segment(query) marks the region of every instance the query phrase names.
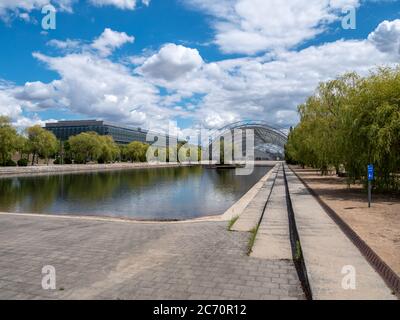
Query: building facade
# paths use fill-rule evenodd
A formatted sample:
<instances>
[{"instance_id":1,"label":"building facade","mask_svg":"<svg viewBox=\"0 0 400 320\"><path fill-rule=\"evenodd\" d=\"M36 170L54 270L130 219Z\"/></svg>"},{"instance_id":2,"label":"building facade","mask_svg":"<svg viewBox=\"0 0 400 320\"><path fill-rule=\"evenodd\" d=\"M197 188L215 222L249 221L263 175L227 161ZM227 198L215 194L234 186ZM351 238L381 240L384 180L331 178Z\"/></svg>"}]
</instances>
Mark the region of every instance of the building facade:
<instances>
[{"instance_id":1,"label":"building facade","mask_svg":"<svg viewBox=\"0 0 400 320\"><path fill-rule=\"evenodd\" d=\"M168 144L168 136L139 128L131 127L115 124L110 122L94 120L74 120L72 121L60 121L53 123L46 123L45 128L53 133L59 140L64 141L68 140L72 136L85 132L95 132L101 135L107 135L112 136L115 142L119 144L128 144L134 141L137 141L145 143L149 143L146 139L148 133L153 134L159 137L162 136L166 138Z\"/></svg>"}]
</instances>

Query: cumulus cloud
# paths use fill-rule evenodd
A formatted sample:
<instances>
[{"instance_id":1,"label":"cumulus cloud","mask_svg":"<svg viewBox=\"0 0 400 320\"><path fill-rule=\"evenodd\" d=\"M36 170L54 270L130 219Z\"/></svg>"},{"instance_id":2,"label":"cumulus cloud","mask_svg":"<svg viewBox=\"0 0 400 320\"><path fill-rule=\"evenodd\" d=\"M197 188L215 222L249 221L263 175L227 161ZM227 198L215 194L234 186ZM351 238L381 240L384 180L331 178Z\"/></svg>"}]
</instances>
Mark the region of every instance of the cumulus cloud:
<instances>
[{"instance_id":1,"label":"cumulus cloud","mask_svg":"<svg viewBox=\"0 0 400 320\"><path fill-rule=\"evenodd\" d=\"M232 0L214 1L210 0L183 0L192 7L203 10L214 17L213 26L216 32L215 42L224 53L254 54L260 52L291 48L322 33L331 22L337 20L342 8L359 5L359 0Z\"/></svg>"},{"instance_id":2,"label":"cumulus cloud","mask_svg":"<svg viewBox=\"0 0 400 320\"><path fill-rule=\"evenodd\" d=\"M150 110L157 109L157 92L154 87L130 75L129 70L121 65L87 53L71 54L61 57L50 57L40 54L35 54L36 58L47 64L49 68L61 74L61 80L54 81L48 84L38 83L29 83L25 85L19 97L32 101L41 107L48 108L49 98L54 101L53 107L66 107L73 112L91 115L138 124L144 122L147 116L143 109Z\"/></svg>"},{"instance_id":3,"label":"cumulus cloud","mask_svg":"<svg viewBox=\"0 0 400 320\"><path fill-rule=\"evenodd\" d=\"M26 128L29 127L36 125L44 126L46 122L53 122L58 121L53 119L48 119L44 121L36 114L34 114L34 115L30 117L22 116L12 121L12 125L21 131Z\"/></svg>"},{"instance_id":4,"label":"cumulus cloud","mask_svg":"<svg viewBox=\"0 0 400 320\"><path fill-rule=\"evenodd\" d=\"M53 39L47 42L47 45L55 48L65 53L78 52L84 52L95 51L99 56L106 57L112 54L114 50L119 48L128 43L133 43L135 39L133 36L128 36L125 32L121 32L115 31L109 28L105 28L105 29L101 35L90 43L84 42L80 40L73 40L69 39L63 40Z\"/></svg>"},{"instance_id":5,"label":"cumulus cloud","mask_svg":"<svg viewBox=\"0 0 400 320\"><path fill-rule=\"evenodd\" d=\"M41 10L45 5L49 4L50 0L0 0L0 18L4 20L9 20L11 16L15 16L20 18L26 21L30 20L28 13L34 10ZM76 0L54 0L50 2L59 10L62 11L72 12L72 8L73 4Z\"/></svg>"},{"instance_id":6,"label":"cumulus cloud","mask_svg":"<svg viewBox=\"0 0 400 320\"><path fill-rule=\"evenodd\" d=\"M21 101L17 100L14 96L15 90L15 88L9 84L0 81L0 115L4 115L12 118L16 118L20 116L22 112L22 106Z\"/></svg>"},{"instance_id":7,"label":"cumulus cloud","mask_svg":"<svg viewBox=\"0 0 400 320\"><path fill-rule=\"evenodd\" d=\"M151 55L146 54L134 56L129 64L129 58L117 62L108 55L116 48L129 41L129 36L117 32L118 41L105 41L113 37L101 37L87 44L88 48L75 52L67 52L54 57L37 52L33 56L59 75L59 79L48 83L33 81L19 87L3 83L0 87L0 113L7 113L14 117L22 118L22 109L34 111L46 109L66 109L73 113L146 127L159 128L168 124L168 120L179 118L188 118L209 128L215 129L232 122L245 119L262 119L276 125L287 127L297 122L297 106L313 93L319 82L331 79L345 72L352 71L364 74L377 65L398 63L398 56L392 54L392 47L386 48L387 38L392 39L392 30L398 30L394 21L383 23L364 40L341 40L295 51L283 50L261 56L221 60L208 63L203 60L198 50L174 44L166 44L157 52ZM62 48L72 46L66 42L52 44ZM92 46L100 38L104 38L95 50ZM110 30L110 34L114 35L114 31ZM159 88L163 89L161 94Z\"/></svg>"},{"instance_id":8,"label":"cumulus cloud","mask_svg":"<svg viewBox=\"0 0 400 320\"><path fill-rule=\"evenodd\" d=\"M116 7L120 9L126 9L131 10L135 9L136 6L138 1L134 0L90 0L91 3L97 6L102 6L111 5ZM145 5L147 6L150 4L150 0L142 0L141 2Z\"/></svg>"},{"instance_id":9,"label":"cumulus cloud","mask_svg":"<svg viewBox=\"0 0 400 320\"><path fill-rule=\"evenodd\" d=\"M370 34L368 38L380 51L389 53L400 54L400 19L396 19L398 20L388 21L386 20L379 24L375 31Z\"/></svg>"},{"instance_id":10,"label":"cumulus cloud","mask_svg":"<svg viewBox=\"0 0 400 320\"><path fill-rule=\"evenodd\" d=\"M163 46L158 53L148 58L138 70L140 72L150 77L172 81L182 77L198 68L203 64L203 60L200 55L197 49L188 48L181 45L172 44L168 44Z\"/></svg>"},{"instance_id":11,"label":"cumulus cloud","mask_svg":"<svg viewBox=\"0 0 400 320\"><path fill-rule=\"evenodd\" d=\"M72 51L80 50L82 48L82 44L81 41L77 40L66 39L65 41L57 40L58 39L53 39L49 41L48 40L47 45L67 52Z\"/></svg>"},{"instance_id":12,"label":"cumulus cloud","mask_svg":"<svg viewBox=\"0 0 400 320\"><path fill-rule=\"evenodd\" d=\"M40 10L46 5L50 3L55 6L58 10L66 12L72 12L74 3L78 2L78 0L6 0L0 0L0 19L7 21L11 19L16 17L22 19L26 21L31 21L28 13L34 10ZM136 7L139 0L89 0L88 2L96 6L113 6L123 10L134 10ZM142 0L140 1L144 6L149 6L151 0Z\"/></svg>"},{"instance_id":13,"label":"cumulus cloud","mask_svg":"<svg viewBox=\"0 0 400 320\"><path fill-rule=\"evenodd\" d=\"M91 46L98 51L101 56L107 56L112 53L114 49L118 48L127 43L134 43L134 36L129 36L124 32L120 32L114 31L107 27L102 34L93 42Z\"/></svg>"},{"instance_id":14,"label":"cumulus cloud","mask_svg":"<svg viewBox=\"0 0 400 320\"><path fill-rule=\"evenodd\" d=\"M283 52L279 54L272 61L269 57L238 59L217 62L219 70L215 78L209 74L207 76L209 87L206 95L195 112L196 118L212 129L239 119L262 119L276 125L287 127L297 122L297 106L302 103L312 94L319 83L333 78L346 72L354 71L366 75L370 69L380 64L393 64L397 61L379 50L367 40L362 41L339 41L319 46L313 46L297 52ZM198 79L205 75L199 74L194 77Z\"/></svg>"},{"instance_id":15,"label":"cumulus cloud","mask_svg":"<svg viewBox=\"0 0 400 320\"><path fill-rule=\"evenodd\" d=\"M317 46L312 46L299 51L281 51L271 55L223 60L211 63L204 63L191 70L188 77L164 77L164 71L158 81L154 80L155 74L143 72L143 76L158 85L168 88L169 92L174 92L164 102L180 107L188 112L195 122L200 122L208 128L215 129L235 121L245 119L262 119L279 126L287 127L293 125L298 121L297 106L305 101L307 97L311 95L320 82L332 79L346 72L354 71L366 76L370 70L378 65L394 65L399 61L393 55L378 49L373 41L366 39L364 40L341 40ZM174 68L170 68L166 73L176 74ZM192 98L199 95L202 97L194 102ZM157 64L154 69L160 71Z\"/></svg>"}]
</instances>

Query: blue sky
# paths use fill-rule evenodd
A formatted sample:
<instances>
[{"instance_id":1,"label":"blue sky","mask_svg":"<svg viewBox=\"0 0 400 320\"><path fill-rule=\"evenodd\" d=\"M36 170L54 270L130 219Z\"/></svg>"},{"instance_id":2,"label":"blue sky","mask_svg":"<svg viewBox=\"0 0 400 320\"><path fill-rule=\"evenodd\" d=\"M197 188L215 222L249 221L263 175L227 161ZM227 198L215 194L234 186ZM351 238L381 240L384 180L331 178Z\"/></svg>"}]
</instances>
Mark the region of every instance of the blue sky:
<instances>
[{"instance_id":1,"label":"blue sky","mask_svg":"<svg viewBox=\"0 0 400 320\"><path fill-rule=\"evenodd\" d=\"M41 8L49 1L39 0L0 0L0 113L9 115L17 126L24 126L49 120L91 118L105 119L149 127L163 127L171 120L176 120L181 130L189 132L194 124L201 124L209 128L217 128L234 121L249 119L262 119L279 126L287 127L297 122L296 109L314 90L320 81L325 81L345 72L356 71L362 74L379 65L395 65L399 62L400 42L400 1L324 0L220 0L152 0L148 3L137 0L55 0L51 2L57 10L55 30L43 31ZM356 30L343 30L341 20L345 15L341 10L350 5L357 11Z\"/></svg>"}]
</instances>

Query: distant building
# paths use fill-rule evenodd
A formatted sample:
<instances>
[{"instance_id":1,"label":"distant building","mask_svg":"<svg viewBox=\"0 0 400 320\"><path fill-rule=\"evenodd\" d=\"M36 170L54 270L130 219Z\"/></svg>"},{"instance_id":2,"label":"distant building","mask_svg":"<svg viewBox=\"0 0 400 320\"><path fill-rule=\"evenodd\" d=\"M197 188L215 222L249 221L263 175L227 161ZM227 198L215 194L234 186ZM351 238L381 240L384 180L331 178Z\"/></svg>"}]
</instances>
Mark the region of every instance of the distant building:
<instances>
[{"instance_id":1,"label":"distant building","mask_svg":"<svg viewBox=\"0 0 400 320\"><path fill-rule=\"evenodd\" d=\"M72 136L85 132L95 132L101 135L107 135L112 136L115 142L119 144L128 144L134 141L148 143L145 138L149 132L159 136L163 136L162 134L138 128L115 124L110 122L94 120L73 120L71 121L59 121L55 123L46 123L45 128L53 133L59 140L64 141L68 140ZM167 139L168 144L168 136Z\"/></svg>"}]
</instances>

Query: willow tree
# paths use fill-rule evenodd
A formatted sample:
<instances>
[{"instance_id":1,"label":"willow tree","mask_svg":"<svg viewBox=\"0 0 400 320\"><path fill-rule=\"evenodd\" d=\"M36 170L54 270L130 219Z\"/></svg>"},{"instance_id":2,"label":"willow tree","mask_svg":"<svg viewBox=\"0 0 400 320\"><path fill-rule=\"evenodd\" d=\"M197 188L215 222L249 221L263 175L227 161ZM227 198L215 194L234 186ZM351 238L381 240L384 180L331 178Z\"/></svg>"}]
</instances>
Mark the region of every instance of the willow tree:
<instances>
[{"instance_id":1,"label":"willow tree","mask_svg":"<svg viewBox=\"0 0 400 320\"><path fill-rule=\"evenodd\" d=\"M112 136L98 136L99 141L101 144L101 154L97 160L101 163L107 163L115 161L120 155L120 150L114 140Z\"/></svg>"},{"instance_id":2,"label":"willow tree","mask_svg":"<svg viewBox=\"0 0 400 320\"><path fill-rule=\"evenodd\" d=\"M16 142L18 139L18 135L16 129L12 127L11 123L10 118L4 116L0 116L0 165L5 165L11 157L12 153L16 151L16 146L17 148Z\"/></svg>"},{"instance_id":3,"label":"willow tree","mask_svg":"<svg viewBox=\"0 0 400 320\"><path fill-rule=\"evenodd\" d=\"M146 144L138 141L135 141L130 143L127 147L126 153L129 159L133 162L145 162L146 160L146 154L149 147L150 146Z\"/></svg>"},{"instance_id":4,"label":"willow tree","mask_svg":"<svg viewBox=\"0 0 400 320\"><path fill-rule=\"evenodd\" d=\"M347 74L337 79L320 84L315 94L299 107L300 121L299 125L290 132L286 150L287 158L298 163L319 168L324 174L330 166L338 170L340 166L344 167L351 182L361 181L365 182L367 165L371 163L376 166L376 186L382 190L399 190L400 152L400 68L379 68L366 77L361 77L354 73Z\"/></svg>"},{"instance_id":5,"label":"willow tree","mask_svg":"<svg viewBox=\"0 0 400 320\"><path fill-rule=\"evenodd\" d=\"M86 163L89 161L97 161L102 154L103 146L101 142L97 133L93 132L85 132L79 134L75 136L71 136L68 141L70 147L70 151L73 158L76 163Z\"/></svg>"},{"instance_id":6,"label":"willow tree","mask_svg":"<svg viewBox=\"0 0 400 320\"><path fill-rule=\"evenodd\" d=\"M45 158L47 163L50 156L54 154L57 150L58 146L58 141L54 134L49 131L44 129L40 125L36 125L26 129L28 137L28 147L32 155L32 166L35 162L35 159L37 159L40 157Z\"/></svg>"}]
</instances>

